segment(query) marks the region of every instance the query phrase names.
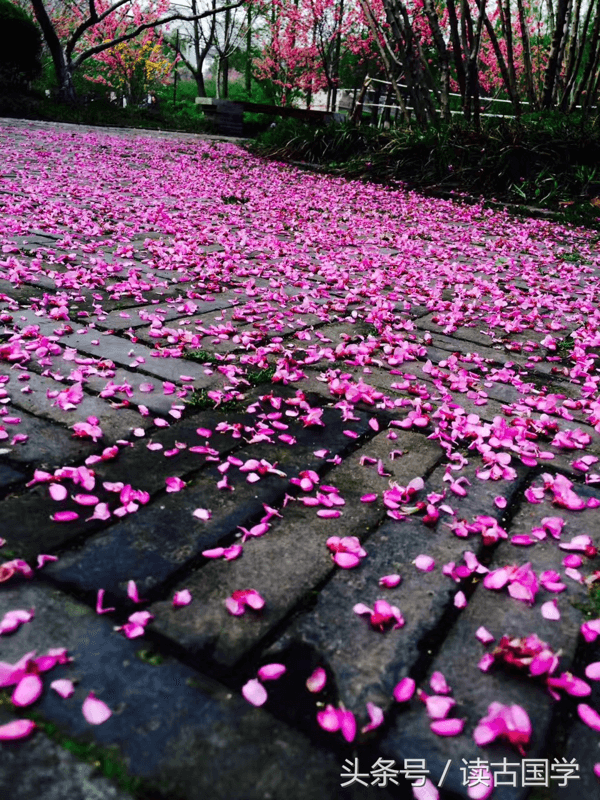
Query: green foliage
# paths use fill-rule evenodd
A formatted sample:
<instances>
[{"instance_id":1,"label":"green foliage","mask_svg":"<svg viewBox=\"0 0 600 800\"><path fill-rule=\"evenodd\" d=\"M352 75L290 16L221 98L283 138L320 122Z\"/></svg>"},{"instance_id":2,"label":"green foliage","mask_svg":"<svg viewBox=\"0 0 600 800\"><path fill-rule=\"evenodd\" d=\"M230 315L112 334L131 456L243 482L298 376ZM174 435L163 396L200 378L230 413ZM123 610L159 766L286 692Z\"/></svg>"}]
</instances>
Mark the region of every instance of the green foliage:
<instances>
[{"instance_id":1,"label":"green foliage","mask_svg":"<svg viewBox=\"0 0 600 800\"><path fill-rule=\"evenodd\" d=\"M0 0L0 84L5 92L6 87L15 87L20 86L34 79L41 71L41 35L37 26L24 11L6 0Z\"/></svg>"},{"instance_id":2,"label":"green foliage","mask_svg":"<svg viewBox=\"0 0 600 800\"><path fill-rule=\"evenodd\" d=\"M186 351L185 358L203 364L203 363L218 364L219 362L215 355L204 350L200 348L201 349L190 350Z\"/></svg>"},{"instance_id":3,"label":"green foliage","mask_svg":"<svg viewBox=\"0 0 600 800\"><path fill-rule=\"evenodd\" d=\"M24 113L25 118L35 118L80 124L165 130L179 130L198 133L210 131L210 126L200 109L193 104L185 102L172 103L168 101L160 102L157 109L144 106L129 106L125 108L110 102L105 98L96 96L76 105L63 104L47 98L39 100L32 111Z\"/></svg>"},{"instance_id":4,"label":"green foliage","mask_svg":"<svg viewBox=\"0 0 600 800\"><path fill-rule=\"evenodd\" d=\"M500 118L486 120L479 131L463 119L434 128L393 127L386 131L364 125L354 126L348 122L317 126L286 119L258 137L252 148L259 154L333 168L339 174L384 182L405 181L410 187L445 194L459 192L559 212L564 220L596 225L600 206L600 127L597 120L583 119L579 116L552 112L525 116L520 119Z\"/></svg>"}]
</instances>

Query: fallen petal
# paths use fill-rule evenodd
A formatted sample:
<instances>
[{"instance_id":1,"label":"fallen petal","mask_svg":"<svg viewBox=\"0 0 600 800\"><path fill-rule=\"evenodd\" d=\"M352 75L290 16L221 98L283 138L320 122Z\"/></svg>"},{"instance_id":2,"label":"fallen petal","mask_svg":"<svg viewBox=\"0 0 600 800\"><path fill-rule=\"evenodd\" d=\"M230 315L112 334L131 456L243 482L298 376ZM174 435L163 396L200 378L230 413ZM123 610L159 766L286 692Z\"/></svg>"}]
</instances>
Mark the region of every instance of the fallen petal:
<instances>
[{"instance_id":1,"label":"fallen petal","mask_svg":"<svg viewBox=\"0 0 600 800\"><path fill-rule=\"evenodd\" d=\"M242 688L242 694L248 702L255 706L262 706L266 701L268 696L266 691L258 679L250 679Z\"/></svg>"},{"instance_id":2,"label":"fallen petal","mask_svg":"<svg viewBox=\"0 0 600 800\"><path fill-rule=\"evenodd\" d=\"M83 704L82 709L83 714L86 720L90 724L97 725L102 724L108 720L112 715L112 712L104 702L97 698L93 692L90 692Z\"/></svg>"}]
</instances>

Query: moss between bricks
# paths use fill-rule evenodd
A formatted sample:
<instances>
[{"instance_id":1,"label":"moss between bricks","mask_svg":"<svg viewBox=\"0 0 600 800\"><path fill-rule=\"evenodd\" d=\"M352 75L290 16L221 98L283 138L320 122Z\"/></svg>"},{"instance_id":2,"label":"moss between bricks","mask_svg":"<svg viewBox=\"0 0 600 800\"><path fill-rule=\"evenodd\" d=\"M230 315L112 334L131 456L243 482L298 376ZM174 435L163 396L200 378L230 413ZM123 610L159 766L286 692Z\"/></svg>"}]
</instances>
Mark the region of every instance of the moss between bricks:
<instances>
[{"instance_id":1,"label":"moss between bricks","mask_svg":"<svg viewBox=\"0 0 600 800\"><path fill-rule=\"evenodd\" d=\"M62 733L57 725L44 719L40 713L30 708L19 710L14 707L7 691L1 691L0 696L0 707L16 712L16 716L30 719L34 721L41 732L58 745L71 753L80 760L86 763L91 764L103 775L113 781L124 791L129 793L139 800L156 800L156 793L151 790L147 783L140 778L128 775L126 767L116 747L102 747L94 743L79 740Z\"/></svg>"}]
</instances>

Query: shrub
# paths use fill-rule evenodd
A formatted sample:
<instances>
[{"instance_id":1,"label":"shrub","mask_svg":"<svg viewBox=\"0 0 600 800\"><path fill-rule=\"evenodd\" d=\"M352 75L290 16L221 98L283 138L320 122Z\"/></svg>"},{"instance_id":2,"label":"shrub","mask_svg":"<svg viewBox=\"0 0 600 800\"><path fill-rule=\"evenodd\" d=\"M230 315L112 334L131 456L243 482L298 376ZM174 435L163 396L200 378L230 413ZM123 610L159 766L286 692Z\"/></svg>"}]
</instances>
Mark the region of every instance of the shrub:
<instances>
[{"instance_id":1,"label":"shrub","mask_svg":"<svg viewBox=\"0 0 600 800\"><path fill-rule=\"evenodd\" d=\"M41 73L41 35L37 26L24 11L6 0L0 0L0 84L5 91L7 87L20 87L32 80Z\"/></svg>"}]
</instances>

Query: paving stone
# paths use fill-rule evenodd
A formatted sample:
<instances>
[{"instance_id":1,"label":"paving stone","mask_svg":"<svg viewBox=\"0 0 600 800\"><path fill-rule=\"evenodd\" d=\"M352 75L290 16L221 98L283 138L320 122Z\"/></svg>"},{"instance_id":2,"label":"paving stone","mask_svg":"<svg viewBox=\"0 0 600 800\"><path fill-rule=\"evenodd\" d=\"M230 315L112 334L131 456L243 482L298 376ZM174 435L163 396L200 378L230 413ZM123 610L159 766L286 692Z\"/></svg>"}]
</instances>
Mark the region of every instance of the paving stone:
<instances>
[{"instance_id":1,"label":"paving stone","mask_svg":"<svg viewBox=\"0 0 600 800\"><path fill-rule=\"evenodd\" d=\"M17 606L35 609L35 618L14 635L3 639L3 658L13 664L25 653L35 649L39 655L54 647L66 647L73 662L44 674L44 692L34 708L65 735L106 747L116 747L131 776L142 778L168 798L191 800L262 800L287 796L314 799L345 797L339 790L340 761L313 747L303 735L295 732L263 710L252 707L238 695L167 656L159 666L143 662L137 653L145 648L143 640L128 640L112 630L111 622L61 594L38 585L6 586L0 596L0 616ZM89 725L81 712L82 703L91 690L114 712L107 722L96 726ZM50 681L66 676L77 681L76 692L65 700L49 688Z\"/></svg>"},{"instance_id":2,"label":"paving stone","mask_svg":"<svg viewBox=\"0 0 600 800\"><path fill-rule=\"evenodd\" d=\"M51 741L42 733L38 731L29 739L2 743L2 759L0 763L0 786L20 800L100 800L129 800L131 796L123 791L97 771L94 766L78 760L72 753ZM7 716L2 723L10 721Z\"/></svg>"},{"instance_id":3,"label":"paving stone","mask_svg":"<svg viewBox=\"0 0 600 800\"><path fill-rule=\"evenodd\" d=\"M16 425L2 425L2 419L0 415L0 431L3 427L10 437L0 441L0 450L7 450L6 456L16 464L31 465L41 469L57 468L71 462L80 460L88 456L98 448L91 441L73 437L72 432L56 424L34 416L22 410L5 406L9 411L11 418L19 419L20 423ZM27 435L28 441L11 444L13 435Z\"/></svg>"},{"instance_id":4,"label":"paving stone","mask_svg":"<svg viewBox=\"0 0 600 800\"><path fill-rule=\"evenodd\" d=\"M144 361L138 361L140 373L147 373L165 380L181 383L181 375L188 375L194 377L194 387L201 388L211 384L206 375L202 366L180 359L156 357L156 352L140 343L133 343L113 335L105 335L96 330L87 330L87 333L76 333L62 337L62 344L72 347L81 352L110 359L119 365L131 368L138 358ZM98 344L92 344L96 340Z\"/></svg>"},{"instance_id":5,"label":"paving stone","mask_svg":"<svg viewBox=\"0 0 600 800\"><path fill-rule=\"evenodd\" d=\"M257 483L248 483L245 474L233 468L227 474L234 491L218 491L215 486L222 476L214 467L204 471L191 481L183 492L168 494L155 503L140 508L137 512L86 542L81 549L64 555L49 571L54 578L82 590L95 591L99 587L118 594L129 579L138 580L145 591L158 586L187 562L198 558L203 550L213 548L226 537L233 538L239 526L253 524L252 520L264 515L263 503L272 506L280 505L289 487L289 478L306 469L319 469L323 462L313 455L315 448L326 447L333 453L344 451L350 440L333 425L326 425L322 432L310 427L296 430L297 444L293 447L261 444L242 448L234 454L241 460L264 458L284 472L286 477L268 473ZM206 523L193 518L194 509L208 507L213 517ZM361 434L369 430L363 416L351 426ZM331 421L339 416L337 411L326 410L323 419ZM172 475L176 473L177 466L174 462Z\"/></svg>"},{"instance_id":6,"label":"paving stone","mask_svg":"<svg viewBox=\"0 0 600 800\"><path fill-rule=\"evenodd\" d=\"M449 758L454 766L445 783L448 789L466 798L466 789L461 784L462 776L458 769L463 758L471 761L477 758L497 762L506 756L511 761L521 762L519 756L504 745L495 743L486 748L477 748L471 737L472 731L485 714L492 699L505 704L518 704L526 709L532 722L533 732L528 758L541 758L552 743L545 740L551 722L555 703L540 683L498 668L483 675L477 665L486 648L474 637L480 625L488 628L498 641L501 636L521 637L535 633L555 651L562 653L561 670L569 669L573 659L583 615L571 604L587 597L584 588L567 578L567 595L557 595L561 618L557 621L544 619L540 612L541 603L556 596L542 589L533 607L509 597L505 590L498 592L486 589L480 584L444 640L433 660L429 672L442 671L451 687L458 705L450 715L466 719L465 732L459 737L445 738L432 734L423 706L414 700L407 711L400 712L391 730L380 743L382 751L397 758L425 758L437 783ZM598 510L588 510L580 514L552 508L548 502L537 505L525 504L514 520L510 534L528 532L546 516L560 516L568 520L562 536L564 540L585 531L600 531ZM549 568L560 572L564 552L558 549L552 538L526 550L536 575ZM506 540L496 550L490 569L517 562L522 563L513 545ZM497 786L494 795L499 800L516 800L527 796L519 774L518 787ZM600 492L585 488L585 496L600 497ZM424 691L430 691L423 681ZM595 537L600 544L600 534Z\"/></svg>"},{"instance_id":7,"label":"paving stone","mask_svg":"<svg viewBox=\"0 0 600 800\"><path fill-rule=\"evenodd\" d=\"M211 299L201 298L194 298L193 302L197 307L196 312L192 315L182 317L184 301L140 306L127 310L118 310L112 311L103 319L98 321L98 327L117 331L147 326L149 319L155 316L168 323L180 318L186 319L196 319L198 313L209 313L218 309L229 308L232 304L232 299L238 299L232 290L213 295Z\"/></svg>"},{"instance_id":8,"label":"paving stone","mask_svg":"<svg viewBox=\"0 0 600 800\"><path fill-rule=\"evenodd\" d=\"M313 610L300 617L272 649L270 656L277 658L299 642L317 652L321 663L326 664L331 672L340 701L347 707L364 717L365 702L372 702L386 710L391 704L393 687L419 662L424 640L453 616L453 599L457 589L450 579L446 582L441 579L441 566L451 561L459 563L465 550L480 550L480 542L464 540L449 534L442 518L434 531L426 527L419 518L408 517L403 521L388 520L369 539L365 546L368 556L358 568L350 571L339 571L320 592ZM403 628L382 633L371 628L367 618L354 614L353 609L358 602L372 608L376 599L383 599L399 607L406 623ZM450 501L460 516L470 520L478 514L499 515L488 487L480 481L473 481L468 497ZM440 467L433 472L422 493L443 490L444 469ZM420 553L435 558L435 571L423 573L412 564ZM401 574L402 582L396 589L386 589L379 586L378 579L387 574ZM497 488L510 500L519 485L516 481Z\"/></svg>"},{"instance_id":9,"label":"paving stone","mask_svg":"<svg viewBox=\"0 0 600 800\"><path fill-rule=\"evenodd\" d=\"M27 371L29 378L26 385L32 390L28 393L20 392L22 386L17 382L19 377L24 371L11 370L4 364L0 364L0 375L8 375L11 381L3 386L8 392L13 405L20 410L69 428L75 423L84 421L90 416L96 416L103 433L102 445L107 446L118 440L130 437L133 429L150 427L153 423L152 418L145 418L128 409L120 409L119 414L115 414L109 403L101 399L84 394L82 401L73 410L65 411L55 404L53 399L47 396L48 392L63 391L69 386L49 378L39 375L32 371Z\"/></svg>"},{"instance_id":10,"label":"paving stone","mask_svg":"<svg viewBox=\"0 0 600 800\"><path fill-rule=\"evenodd\" d=\"M25 480L25 474L0 461L0 490L4 489L22 481Z\"/></svg>"},{"instance_id":11,"label":"paving stone","mask_svg":"<svg viewBox=\"0 0 600 800\"><path fill-rule=\"evenodd\" d=\"M370 530L381 521L384 511L380 504L360 502L364 492L386 489L389 478L406 482L434 465L442 453L438 447L417 434L407 432L392 444L401 448L405 455L398 459L389 459L390 443L383 432L327 474L327 485L337 486L345 502L340 517L332 520L320 519L315 512L294 504L282 510L283 520L273 520L268 535L246 543L243 557L232 562L214 561L183 580L179 588L188 588L197 600L186 617L173 614L169 602L157 602L152 607L159 630L193 652L208 652L217 663L231 666L313 589L334 571L331 556L325 545L325 538L314 534L367 537ZM254 587L263 595L267 603L265 612L249 620L232 618L223 607L224 599L237 589ZM389 475L381 478L375 468L360 465L364 455L382 460Z\"/></svg>"}]
</instances>

